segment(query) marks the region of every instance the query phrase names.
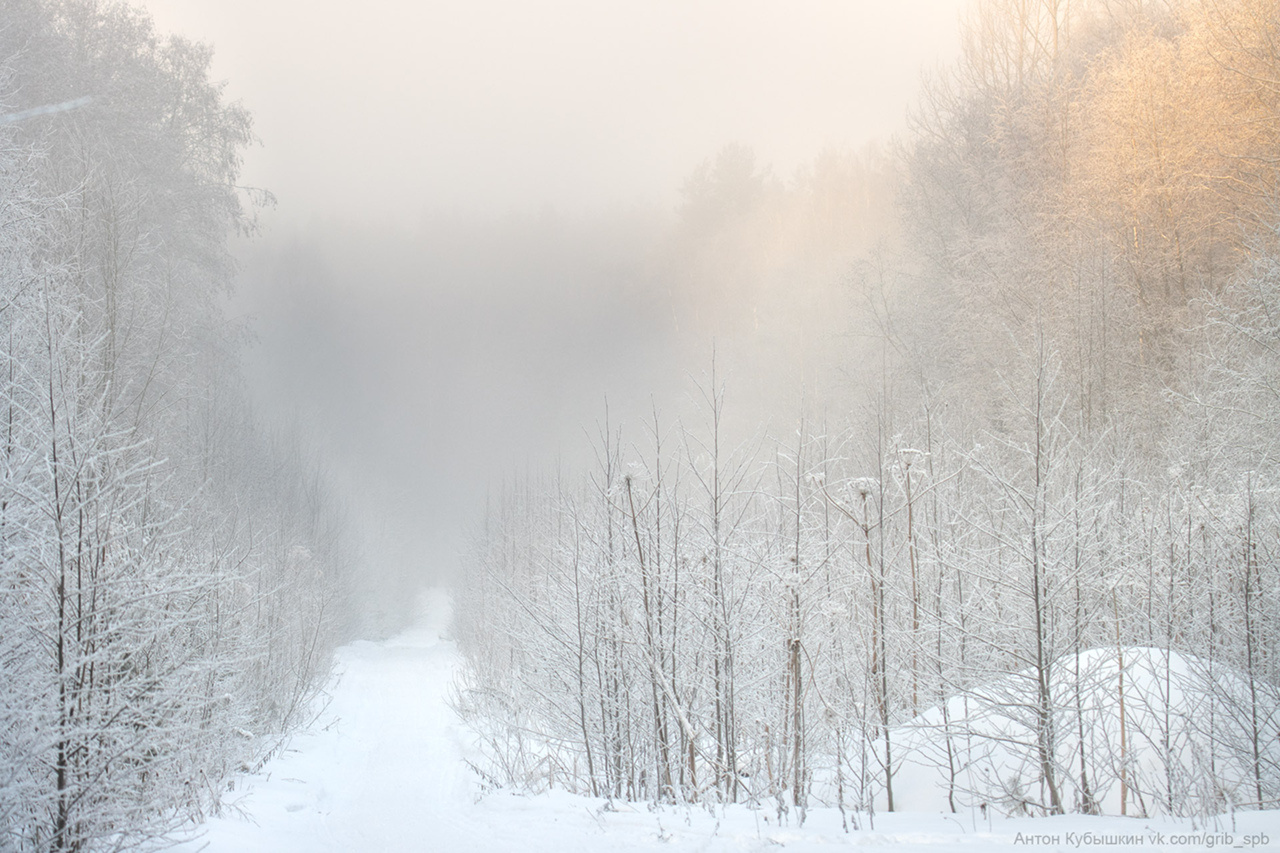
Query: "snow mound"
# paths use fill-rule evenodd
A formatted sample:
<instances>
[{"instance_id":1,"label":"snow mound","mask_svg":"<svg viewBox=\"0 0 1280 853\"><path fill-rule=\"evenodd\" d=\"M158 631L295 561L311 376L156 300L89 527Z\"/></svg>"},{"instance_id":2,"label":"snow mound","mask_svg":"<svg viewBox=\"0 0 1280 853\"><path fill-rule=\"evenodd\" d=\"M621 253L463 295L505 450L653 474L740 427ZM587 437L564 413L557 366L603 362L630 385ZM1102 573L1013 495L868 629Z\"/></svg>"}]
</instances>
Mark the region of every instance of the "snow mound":
<instances>
[{"instance_id":1,"label":"snow mound","mask_svg":"<svg viewBox=\"0 0 1280 853\"><path fill-rule=\"evenodd\" d=\"M1046 726L1039 727L1038 681L1033 671L1023 671L963 692L891 732L895 765L895 807L900 810L944 811L969 807L990 808L1009 815L1046 813L1051 800L1042 769L1038 732L1044 730L1061 804L1068 811L1137 815L1217 814L1242 806L1258 807L1258 785L1253 772L1254 710L1261 710L1259 767L1265 807L1269 790L1275 792L1280 761L1276 727L1280 698L1274 686L1249 681L1221 664L1162 648L1097 648L1059 658L1050 668L1050 700Z\"/></svg>"}]
</instances>

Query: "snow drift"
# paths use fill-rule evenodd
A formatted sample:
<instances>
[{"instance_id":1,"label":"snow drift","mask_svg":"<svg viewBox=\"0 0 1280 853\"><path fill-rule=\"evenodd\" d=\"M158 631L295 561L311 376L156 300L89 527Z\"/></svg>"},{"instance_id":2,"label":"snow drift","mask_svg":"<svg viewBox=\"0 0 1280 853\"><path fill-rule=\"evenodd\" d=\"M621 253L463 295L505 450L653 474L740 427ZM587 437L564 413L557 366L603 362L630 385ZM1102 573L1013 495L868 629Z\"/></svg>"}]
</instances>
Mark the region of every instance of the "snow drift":
<instances>
[{"instance_id":1,"label":"snow drift","mask_svg":"<svg viewBox=\"0 0 1280 853\"><path fill-rule=\"evenodd\" d=\"M1280 693L1274 685L1250 680L1219 663L1164 648L1097 648L1059 658L1051 669L1050 736L1054 769L1065 808L1088 813L1143 815L1215 814L1241 807L1269 807L1268 797L1274 797L1280 760L1277 733ZM993 808L1010 815L1044 813L1048 800L1037 751L1035 674L1026 670L961 693L890 732L895 750L895 807L901 810L946 811L968 807Z\"/></svg>"}]
</instances>

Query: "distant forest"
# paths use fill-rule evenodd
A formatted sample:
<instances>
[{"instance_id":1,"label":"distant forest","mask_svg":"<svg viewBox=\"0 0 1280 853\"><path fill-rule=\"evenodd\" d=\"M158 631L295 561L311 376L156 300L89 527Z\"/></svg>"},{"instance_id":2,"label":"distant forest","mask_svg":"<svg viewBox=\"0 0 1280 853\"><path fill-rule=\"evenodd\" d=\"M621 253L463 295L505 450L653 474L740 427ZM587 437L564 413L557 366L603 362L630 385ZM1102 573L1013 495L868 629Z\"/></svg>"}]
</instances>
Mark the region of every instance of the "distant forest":
<instances>
[{"instance_id":1,"label":"distant forest","mask_svg":"<svg viewBox=\"0 0 1280 853\"><path fill-rule=\"evenodd\" d=\"M988 807L1012 814L1206 815L1276 805L1280 796L1280 76L1280 7L1271 0L981 0L965 18L961 60L926 82L905 138L875 151L823 154L791 181L775 179L741 146L727 148L690 177L664 259L672 317L706 331L689 407L657 401L650 418L621 425L603 413L592 433L595 465L514 474L477 529L458 596L456 632L468 666L455 703L480 734L488 783L649 802L770 803L801 818L810 803L839 805L853 821L875 809ZM768 431L734 405L777 382L767 355L711 349L715 323L732 314L804 363L794 410L768 412Z\"/></svg>"}]
</instances>

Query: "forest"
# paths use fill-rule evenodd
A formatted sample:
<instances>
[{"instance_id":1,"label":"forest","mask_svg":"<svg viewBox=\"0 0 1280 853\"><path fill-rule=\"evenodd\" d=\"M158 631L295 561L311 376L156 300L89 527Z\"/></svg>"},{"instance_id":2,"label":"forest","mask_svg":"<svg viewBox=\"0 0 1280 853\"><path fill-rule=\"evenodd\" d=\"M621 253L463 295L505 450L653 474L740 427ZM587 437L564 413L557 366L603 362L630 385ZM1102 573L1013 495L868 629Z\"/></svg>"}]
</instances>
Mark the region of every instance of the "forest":
<instances>
[{"instance_id":1,"label":"forest","mask_svg":"<svg viewBox=\"0 0 1280 853\"><path fill-rule=\"evenodd\" d=\"M264 198L237 185L242 154L252 138L250 117L209 78L210 49L179 37L159 37L145 13L127 6L82 0L6 0L0 4L0 496L0 849L17 851L130 850L162 845L175 829L216 813L238 774L260 767L288 731L308 721L310 700L328 677L332 646L351 626L347 579L353 559L342 515L318 461L294 435L262 426L245 393L238 355L248 330L222 307L235 270L227 247L232 236L252 231Z\"/></svg>"},{"instance_id":2,"label":"forest","mask_svg":"<svg viewBox=\"0 0 1280 853\"><path fill-rule=\"evenodd\" d=\"M307 850L294 818L347 838L436 839L420 822L451 817L438 838L496 838L482 820L497 813L549 824L572 813L603 833L605 811L710 817L712 838L731 810L760 842L760 814L790 828L838 813L844 831L872 828L885 811L1026 817L1073 813L1187 821L1280 807L1280 7L1272 0L974 0L964 15L959 59L926 75L903 134L875 143L823 147L786 175L740 140L688 171L674 207L457 211L425 198L419 222L397 221L350 200L380 198L403 219L419 198L395 185L347 197L369 158L395 150L369 125L345 162L294 181L333 189L344 216L270 233L271 192L249 186L256 126L204 43L161 33L144 7L105 0L0 0L0 851L158 850L187 842L262 785L333 700L351 720L326 724L307 779L278 777L256 815ZM486 64L510 42L474 45L471 88L360 97L460 119L484 90L518 101L543 84ZM485 141L468 168L500 184L504 145L548 145L564 129L520 104L526 137ZM529 810L479 801L495 790L584 795ZM612 132L632 128L635 105L675 97L661 86L610 106ZM556 160L527 184L591 183L612 159L578 175ZM356 70L323 42L327 86ZM467 137L423 134L423 151L467 149ZM479 40L489 23L483 14L451 23ZM417 174L404 162L404 187L451 186ZM550 80L586 78L566 55ZM676 843L710 850L692 830Z\"/></svg>"},{"instance_id":3,"label":"forest","mask_svg":"<svg viewBox=\"0 0 1280 853\"><path fill-rule=\"evenodd\" d=\"M582 440L585 460L514 471L490 498L459 579L454 630L467 664L454 703L484 745L475 769L491 786L566 790L625 802L764 805L802 821L810 806L836 806L853 826L878 811L988 809L1007 814L1215 815L1276 806L1280 793L1280 447L1280 7L1268 0L983 0L965 16L962 59L927 80L905 136L882 148L822 154L792 179L778 179L743 146L730 146L693 173L660 257L668 309L690 344L687 396L623 401L625 424L605 406ZM716 340L733 323L748 336Z\"/></svg>"}]
</instances>

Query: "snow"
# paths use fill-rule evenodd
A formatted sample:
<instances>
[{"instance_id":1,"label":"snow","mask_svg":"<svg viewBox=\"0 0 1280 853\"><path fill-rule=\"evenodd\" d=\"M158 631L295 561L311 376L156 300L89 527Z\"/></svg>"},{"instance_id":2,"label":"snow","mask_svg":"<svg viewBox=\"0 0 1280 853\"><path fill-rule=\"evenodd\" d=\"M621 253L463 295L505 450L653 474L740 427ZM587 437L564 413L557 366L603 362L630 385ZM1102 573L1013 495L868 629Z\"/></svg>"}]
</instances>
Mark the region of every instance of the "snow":
<instances>
[{"instance_id":1,"label":"snow","mask_svg":"<svg viewBox=\"0 0 1280 853\"><path fill-rule=\"evenodd\" d=\"M1224 801L1249 801L1246 767L1233 767L1222 746L1217 746L1216 775L1204 766L1213 747L1208 732L1210 689L1206 674L1212 672L1219 690L1245 695L1247 679L1218 665L1214 668L1192 655L1143 646L1084 650L1078 659L1079 694L1092 796L1106 814L1120 814L1120 664L1123 660L1130 814L1141 812L1144 802L1151 813L1162 809L1161 795L1171 784L1183 799L1209 796L1206 783L1213 778ZM958 803L985 802L1007 814L1014 807L1011 792L1021 789L1029 801L1045 801L1044 793L1034 789L1039 773L1034 747L1035 674L1029 669L948 700L946 718L937 706L892 733L900 763L895 776L896 805L912 810L938 810L946 807L948 786L945 730L950 722ZM1075 771L1081 750L1075 713L1077 662L1068 654L1054 663L1052 681L1057 733L1055 753L1065 803L1078 801ZM1231 724L1220 709L1213 724L1220 741ZM1172 780L1166 774L1166 760L1172 771Z\"/></svg>"},{"instance_id":2,"label":"snow","mask_svg":"<svg viewBox=\"0 0 1280 853\"><path fill-rule=\"evenodd\" d=\"M909 812L876 815L872 829L865 814L856 815L859 829L846 832L836 809L810 809L803 826L772 808L675 806L658 810L554 792L533 796L485 789L466 763L470 738L447 701L461 658L446 634L450 608L447 594L436 589L424 597L418 626L387 642L357 642L340 649L330 699L308 731L295 737L284 751L230 794L227 814L208 820L198 836L177 846L182 853L287 853L431 851L438 853L621 851L762 851L766 850L823 851L848 847L888 846L897 851L1073 850L1141 847L1147 850L1198 850L1222 847L1280 849L1280 811L1242 812L1205 825L1179 820L1080 816L1008 819L967 809L960 814Z\"/></svg>"}]
</instances>

